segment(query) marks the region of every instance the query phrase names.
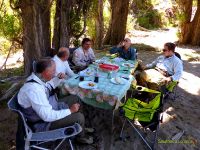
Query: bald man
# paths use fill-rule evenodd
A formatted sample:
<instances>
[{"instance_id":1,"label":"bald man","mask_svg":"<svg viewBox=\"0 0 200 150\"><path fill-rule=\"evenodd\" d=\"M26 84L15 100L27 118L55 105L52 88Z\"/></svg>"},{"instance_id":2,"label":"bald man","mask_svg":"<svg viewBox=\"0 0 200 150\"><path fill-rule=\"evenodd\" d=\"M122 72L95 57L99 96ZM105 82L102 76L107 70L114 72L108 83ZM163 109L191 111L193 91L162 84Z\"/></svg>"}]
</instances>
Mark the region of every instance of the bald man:
<instances>
[{"instance_id":1,"label":"bald man","mask_svg":"<svg viewBox=\"0 0 200 150\"><path fill-rule=\"evenodd\" d=\"M65 47L61 47L58 52L58 54L53 57L53 59L56 65L56 75L61 72L62 73L64 73L65 74L67 78L69 78L75 75L73 71L71 69L68 63L68 59L70 54L69 49Z\"/></svg>"},{"instance_id":2,"label":"bald man","mask_svg":"<svg viewBox=\"0 0 200 150\"><path fill-rule=\"evenodd\" d=\"M120 55L118 56L126 60L136 60L137 56L136 58L136 49L132 47L131 48L131 44L132 44L130 39L128 38L126 38L116 46L111 49L110 52L112 54L117 53Z\"/></svg>"}]
</instances>

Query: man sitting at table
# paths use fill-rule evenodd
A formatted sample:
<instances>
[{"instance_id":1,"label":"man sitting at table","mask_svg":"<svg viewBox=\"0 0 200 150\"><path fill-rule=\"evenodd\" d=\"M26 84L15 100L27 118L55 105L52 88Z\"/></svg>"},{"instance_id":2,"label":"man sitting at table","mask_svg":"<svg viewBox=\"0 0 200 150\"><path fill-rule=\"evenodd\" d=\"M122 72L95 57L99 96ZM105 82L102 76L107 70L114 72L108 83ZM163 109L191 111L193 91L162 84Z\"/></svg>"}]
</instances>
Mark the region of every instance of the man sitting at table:
<instances>
[{"instance_id":1,"label":"man sitting at table","mask_svg":"<svg viewBox=\"0 0 200 150\"><path fill-rule=\"evenodd\" d=\"M40 59L36 64L36 73L32 73L27 79L26 83L23 85L18 94L18 101L21 106L21 109L27 120L27 122L34 131L37 132L56 129L66 127L71 125L77 122L81 125L83 129L84 129L85 119L83 114L79 112L80 105L78 102L79 99L75 96L70 96L63 99L63 102L58 102L55 94L54 96L53 90L60 82L64 78L64 74L60 73L54 78L55 70L55 64L53 60L49 59ZM77 138L80 142L89 144L93 143L93 137L86 137L84 131L86 130L83 130L80 134L78 138Z\"/></svg>"},{"instance_id":2,"label":"man sitting at table","mask_svg":"<svg viewBox=\"0 0 200 150\"><path fill-rule=\"evenodd\" d=\"M112 48L110 51L111 54L117 53L120 55L118 56L126 60L136 60L137 57L136 50L135 48L131 47L131 40L129 38L125 38L124 40L120 42L117 46Z\"/></svg>"},{"instance_id":3,"label":"man sitting at table","mask_svg":"<svg viewBox=\"0 0 200 150\"><path fill-rule=\"evenodd\" d=\"M69 65L68 60L70 54L69 49L65 47L61 47L58 52L58 54L53 57L53 59L56 65L56 76L59 73L63 73L67 75L65 76L69 78L75 75L73 71L71 69Z\"/></svg>"},{"instance_id":4,"label":"man sitting at table","mask_svg":"<svg viewBox=\"0 0 200 150\"><path fill-rule=\"evenodd\" d=\"M136 73L136 76L137 84L143 86L147 87L151 89L159 90L160 87L159 86L164 84L164 85L168 84L172 81L179 81L179 80L181 77L183 70L183 65L181 59L176 56L175 53L175 44L173 43L165 43L164 45L163 54L164 55L160 56L154 61L150 64L148 64L145 66L141 65L141 69L145 71L139 72L141 73Z\"/></svg>"},{"instance_id":5,"label":"man sitting at table","mask_svg":"<svg viewBox=\"0 0 200 150\"><path fill-rule=\"evenodd\" d=\"M89 38L84 38L82 42L82 46L77 49L73 52L73 62L75 65L76 66L77 66L79 70L83 70L84 69L90 64L94 61L95 61L95 56L92 48L91 47L92 42L91 41Z\"/></svg>"}]
</instances>

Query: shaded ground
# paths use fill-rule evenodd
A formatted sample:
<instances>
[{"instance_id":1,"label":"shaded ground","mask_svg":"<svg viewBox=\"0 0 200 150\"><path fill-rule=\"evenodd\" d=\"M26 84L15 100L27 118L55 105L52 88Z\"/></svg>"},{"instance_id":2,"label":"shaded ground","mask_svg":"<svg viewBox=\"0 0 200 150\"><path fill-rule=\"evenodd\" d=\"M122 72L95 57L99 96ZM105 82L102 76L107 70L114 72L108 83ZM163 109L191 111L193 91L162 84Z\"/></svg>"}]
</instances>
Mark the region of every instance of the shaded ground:
<instances>
[{"instance_id":1,"label":"shaded ground","mask_svg":"<svg viewBox=\"0 0 200 150\"><path fill-rule=\"evenodd\" d=\"M184 71L183 76L180 81L177 91L179 97L174 101L169 101L165 104L164 111L164 118L163 122L159 131L158 139L163 140L169 140L176 134L182 131L186 131L181 138L181 140L189 140L190 144L175 143L173 144L158 144L158 149L165 150L178 149L188 149L190 150L195 149L199 149L200 145L200 118L199 114L200 112L199 108L200 104L200 64L199 60L200 56L200 47L185 47L177 47L177 51L181 54L184 64ZM113 133L111 133L111 118L112 112L98 109L90 107L85 105L85 110L84 110L88 125L91 125L97 129L97 134L98 136L97 143L91 146L86 146L82 145L75 148L81 150L97 149L114 150L129 150L136 149L141 150L147 148L134 132L127 126L126 131L131 137L125 142L119 141L119 136L121 125L121 121L118 116L115 119L115 129ZM14 149L14 143L16 128L16 116L7 109L5 102L0 102L0 149ZM167 31L157 31L145 32L133 31L130 37L134 43L141 43L155 47L158 49L162 49L163 43L170 41L174 41L177 39L175 35L175 29ZM156 58L160 52L150 51L146 45L146 47L143 45L139 50L139 59L143 60L145 64L150 62ZM96 55L104 55L104 53L99 53Z\"/></svg>"}]
</instances>

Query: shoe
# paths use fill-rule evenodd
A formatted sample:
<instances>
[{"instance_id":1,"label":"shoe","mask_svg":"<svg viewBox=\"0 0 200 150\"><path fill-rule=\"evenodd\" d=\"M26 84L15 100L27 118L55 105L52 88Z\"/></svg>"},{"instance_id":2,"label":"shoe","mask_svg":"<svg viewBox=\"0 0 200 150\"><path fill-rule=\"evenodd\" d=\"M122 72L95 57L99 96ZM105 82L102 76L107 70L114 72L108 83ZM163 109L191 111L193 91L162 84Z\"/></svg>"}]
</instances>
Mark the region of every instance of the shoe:
<instances>
[{"instance_id":1,"label":"shoe","mask_svg":"<svg viewBox=\"0 0 200 150\"><path fill-rule=\"evenodd\" d=\"M89 136L85 136L83 137L77 137L77 141L80 143L85 144L92 144L93 142L93 137Z\"/></svg>"},{"instance_id":2,"label":"shoe","mask_svg":"<svg viewBox=\"0 0 200 150\"><path fill-rule=\"evenodd\" d=\"M87 133L94 133L95 131L95 129L93 128L84 128L84 131Z\"/></svg>"}]
</instances>

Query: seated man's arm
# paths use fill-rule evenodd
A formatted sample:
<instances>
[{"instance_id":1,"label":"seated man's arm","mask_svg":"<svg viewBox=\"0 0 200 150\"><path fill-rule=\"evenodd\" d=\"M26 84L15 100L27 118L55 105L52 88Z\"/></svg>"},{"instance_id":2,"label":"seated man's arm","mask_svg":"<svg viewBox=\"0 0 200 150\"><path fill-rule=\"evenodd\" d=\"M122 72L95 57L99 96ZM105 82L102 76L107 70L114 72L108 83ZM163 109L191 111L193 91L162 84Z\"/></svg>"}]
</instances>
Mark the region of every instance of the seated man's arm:
<instances>
[{"instance_id":1,"label":"seated man's arm","mask_svg":"<svg viewBox=\"0 0 200 150\"><path fill-rule=\"evenodd\" d=\"M151 63L146 65L145 68L146 69L148 69L155 68L158 62L162 57L161 55L160 57L159 57Z\"/></svg>"},{"instance_id":2,"label":"seated man's arm","mask_svg":"<svg viewBox=\"0 0 200 150\"><path fill-rule=\"evenodd\" d=\"M110 54L118 53L120 49L119 47L115 46L116 47L112 47L111 51L110 49Z\"/></svg>"},{"instance_id":3,"label":"seated man's arm","mask_svg":"<svg viewBox=\"0 0 200 150\"><path fill-rule=\"evenodd\" d=\"M81 53L79 53L76 51L74 51L73 56L73 61L76 66L87 66L87 63L86 62L82 62L81 59L82 55L81 57Z\"/></svg>"},{"instance_id":4,"label":"seated man's arm","mask_svg":"<svg viewBox=\"0 0 200 150\"><path fill-rule=\"evenodd\" d=\"M50 81L46 82L46 86L50 91L54 89L60 85L63 79L63 77L64 79L66 75L63 73L58 73L56 77L52 78Z\"/></svg>"},{"instance_id":5,"label":"seated man's arm","mask_svg":"<svg viewBox=\"0 0 200 150\"><path fill-rule=\"evenodd\" d=\"M50 122L58 120L63 118L71 114L71 113L70 109L54 110L53 110L51 105L50 105L46 95L45 94L41 94L42 92L43 91L39 92L34 90L27 93L27 97L28 97L31 103L31 105L33 109L37 114L43 121Z\"/></svg>"},{"instance_id":6,"label":"seated man's arm","mask_svg":"<svg viewBox=\"0 0 200 150\"><path fill-rule=\"evenodd\" d=\"M75 74L71 69L67 61L65 63L66 68L66 72L67 76L71 77L75 75Z\"/></svg>"},{"instance_id":7,"label":"seated man's arm","mask_svg":"<svg viewBox=\"0 0 200 150\"><path fill-rule=\"evenodd\" d=\"M180 77L181 78L183 70L183 65L181 61L179 61L179 62L175 64L174 69L174 75L171 76L172 80L175 81L179 81Z\"/></svg>"}]
</instances>

